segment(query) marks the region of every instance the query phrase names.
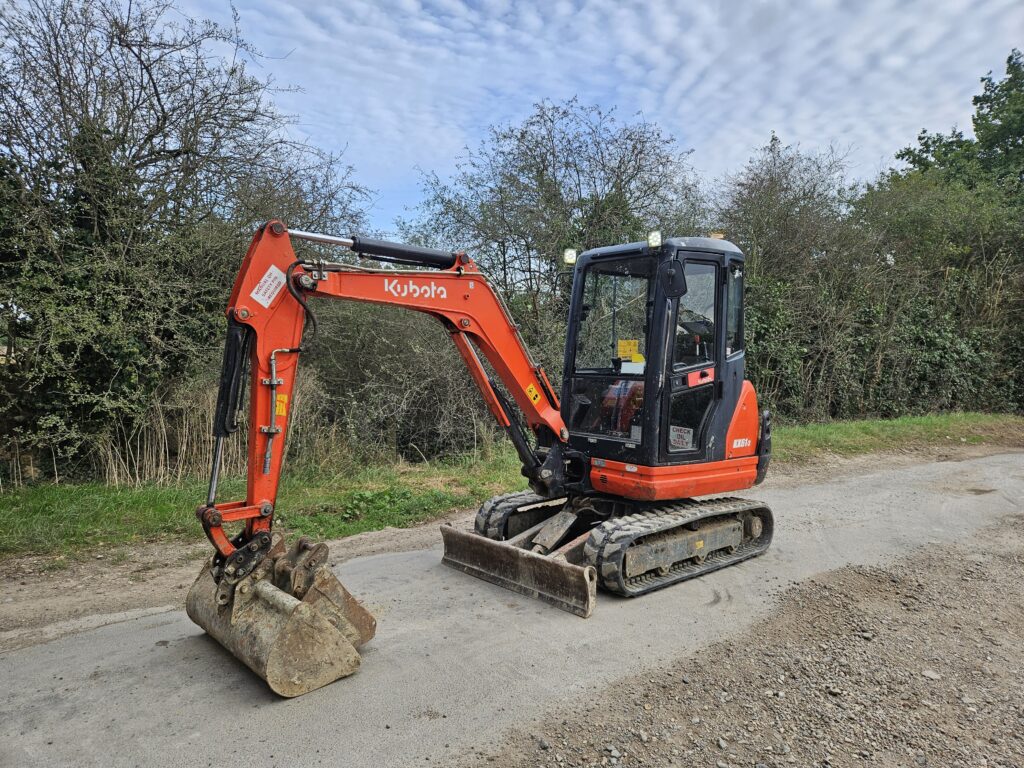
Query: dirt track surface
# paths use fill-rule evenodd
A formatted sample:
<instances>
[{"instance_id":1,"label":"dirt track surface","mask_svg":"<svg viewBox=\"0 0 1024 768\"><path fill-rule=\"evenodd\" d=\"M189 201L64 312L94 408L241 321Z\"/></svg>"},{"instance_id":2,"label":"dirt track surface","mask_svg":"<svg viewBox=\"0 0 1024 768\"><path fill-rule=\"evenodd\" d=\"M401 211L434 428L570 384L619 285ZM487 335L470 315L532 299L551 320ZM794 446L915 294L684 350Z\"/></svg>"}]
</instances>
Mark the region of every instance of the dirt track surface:
<instances>
[{"instance_id":1,"label":"dirt track surface","mask_svg":"<svg viewBox=\"0 0 1024 768\"><path fill-rule=\"evenodd\" d=\"M80 616L81 628L66 637L0 654L6 696L0 703L0 765L450 765L459 762L505 765L1021 765L1022 621L1024 453L897 467L816 484L802 478L753 494L771 504L777 515L776 543L762 558L633 601L601 595L594 617L586 621L441 567L437 549L358 557L336 569L344 582L376 613L381 625L357 675L299 699L280 701L176 610L138 607L149 615ZM69 630L35 625L39 640Z\"/></svg>"}]
</instances>

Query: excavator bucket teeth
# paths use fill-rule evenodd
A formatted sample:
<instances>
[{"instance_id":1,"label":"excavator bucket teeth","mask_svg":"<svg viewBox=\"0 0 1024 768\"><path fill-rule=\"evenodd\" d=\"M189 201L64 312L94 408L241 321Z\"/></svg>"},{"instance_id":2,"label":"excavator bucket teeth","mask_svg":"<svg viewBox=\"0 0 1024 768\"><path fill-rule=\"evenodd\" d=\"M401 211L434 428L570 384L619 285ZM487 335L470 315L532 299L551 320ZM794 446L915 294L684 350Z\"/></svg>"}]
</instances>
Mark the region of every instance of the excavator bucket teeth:
<instances>
[{"instance_id":1,"label":"excavator bucket teeth","mask_svg":"<svg viewBox=\"0 0 1024 768\"><path fill-rule=\"evenodd\" d=\"M373 637L376 625L373 617L340 583L328 567L326 546L300 541L289 553L284 553L283 540L276 534L270 552L254 571L235 584L233 596L226 604L219 604L218 591L224 592L213 577L212 562L205 565L186 597L186 611L191 619L266 682L272 690L284 697L298 696L354 673L360 665L359 647Z\"/></svg>"},{"instance_id":2,"label":"excavator bucket teeth","mask_svg":"<svg viewBox=\"0 0 1024 768\"><path fill-rule=\"evenodd\" d=\"M443 563L476 577L528 596L535 597L584 618L591 616L596 603L597 574L593 566L581 566L570 563L563 558L538 554L505 542L494 541L478 534L459 530L449 525L441 525L444 548Z\"/></svg>"}]
</instances>

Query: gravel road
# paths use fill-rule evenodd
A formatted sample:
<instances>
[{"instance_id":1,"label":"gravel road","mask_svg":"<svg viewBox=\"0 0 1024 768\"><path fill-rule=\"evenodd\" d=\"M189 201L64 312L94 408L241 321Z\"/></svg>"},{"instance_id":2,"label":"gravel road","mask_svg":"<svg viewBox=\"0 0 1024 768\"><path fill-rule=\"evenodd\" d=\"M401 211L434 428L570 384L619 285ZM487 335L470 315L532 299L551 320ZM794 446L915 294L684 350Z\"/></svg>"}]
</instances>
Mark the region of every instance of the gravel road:
<instances>
[{"instance_id":1,"label":"gravel road","mask_svg":"<svg viewBox=\"0 0 1024 768\"><path fill-rule=\"evenodd\" d=\"M594 617L586 621L441 567L437 548L355 558L337 568L340 577L379 617L379 629L358 675L296 700L280 701L176 610L138 608L143 613L77 617L86 623L68 636L39 625L39 638L58 638L0 654L0 675L7 695L0 702L0 765L194 766L199 765L451 765L458 762L505 765L853 765L868 760L887 765L1020 765L1021 615L1021 542L1024 454L1012 453L960 461L903 466L751 493L772 505L778 521L774 545L766 556L635 601L601 595Z\"/></svg>"},{"instance_id":2,"label":"gravel road","mask_svg":"<svg viewBox=\"0 0 1024 768\"><path fill-rule=\"evenodd\" d=\"M694 766L780 768L791 766L1024 766L1024 555L1023 516L1019 511L956 546L931 546L895 565L851 566L792 588L772 615L740 634L656 672L621 679L591 700L548 712L534 730L514 733L500 750L469 755L464 762L508 768L515 766Z\"/></svg>"}]
</instances>

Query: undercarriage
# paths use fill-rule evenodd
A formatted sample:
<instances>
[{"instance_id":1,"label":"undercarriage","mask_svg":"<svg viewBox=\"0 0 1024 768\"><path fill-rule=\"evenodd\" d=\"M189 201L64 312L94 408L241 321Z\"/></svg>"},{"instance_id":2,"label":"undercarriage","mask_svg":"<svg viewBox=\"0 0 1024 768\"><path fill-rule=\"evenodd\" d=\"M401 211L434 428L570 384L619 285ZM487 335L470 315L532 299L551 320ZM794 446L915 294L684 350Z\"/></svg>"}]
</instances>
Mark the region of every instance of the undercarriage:
<instances>
[{"instance_id":1,"label":"undercarriage","mask_svg":"<svg viewBox=\"0 0 1024 768\"><path fill-rule=\"evenodd\" d=\"M773 532L773 515L764 503L732 497L647 503L619 499L583 496L546 499L529 491L495 497L483 505L477 514L473 534L447 525L441 527L445 543L445 564L510 589L538 598L585 618L594 611L597 587L630 598L732 565L761 554L769 547Z\"/></svg>"}]
</instances>

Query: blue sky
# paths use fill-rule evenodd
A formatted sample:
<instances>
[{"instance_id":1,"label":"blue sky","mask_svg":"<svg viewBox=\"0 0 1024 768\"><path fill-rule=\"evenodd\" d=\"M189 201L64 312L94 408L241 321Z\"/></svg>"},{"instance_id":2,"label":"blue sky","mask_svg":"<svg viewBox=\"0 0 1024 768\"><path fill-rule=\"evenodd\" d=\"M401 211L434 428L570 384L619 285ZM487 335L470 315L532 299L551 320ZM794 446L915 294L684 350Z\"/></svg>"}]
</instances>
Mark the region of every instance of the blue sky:
<instances>
[{"instance_id":1,"label":"blue sky","mask_svg":"<svg viewBox=\"0 0 1024 768\"><path fill-rule=\"evenodd\" d=\"M377 191L369 221L385 232L420 199L419 169L449 174L464 147L476 145L490 124L520 120L540 98L559 100L578 95L583 101L616 108L623 119L640 112L676 137L699 173L712 178L737 169L775 131L784 141L812 151L832 144L847 152L853 176L867 179L889 164L895 151L913 141L919 130L970 129L971 97L981 89L977 79L991 69L1000 75L1011 47L1024 47L1024 0L881 0L749 1L509 0L236 0L244 34L269 58L260 65L280 83L298 86L304 92L280 95L278 105L299 117L297 132L322 148L344 151L360 182ZM227 0L183 0L179 6L187 13L225 21L231 17Z\"/></svg>"}]
</instances>

